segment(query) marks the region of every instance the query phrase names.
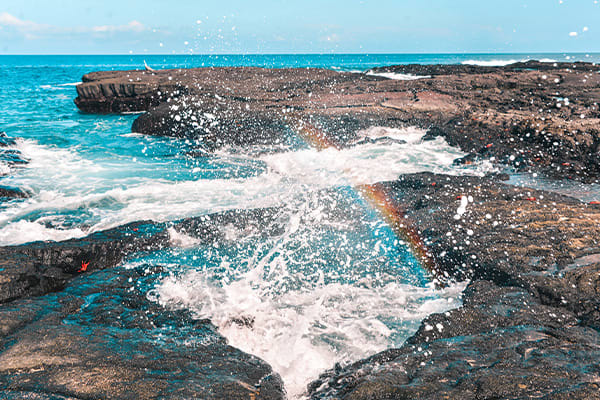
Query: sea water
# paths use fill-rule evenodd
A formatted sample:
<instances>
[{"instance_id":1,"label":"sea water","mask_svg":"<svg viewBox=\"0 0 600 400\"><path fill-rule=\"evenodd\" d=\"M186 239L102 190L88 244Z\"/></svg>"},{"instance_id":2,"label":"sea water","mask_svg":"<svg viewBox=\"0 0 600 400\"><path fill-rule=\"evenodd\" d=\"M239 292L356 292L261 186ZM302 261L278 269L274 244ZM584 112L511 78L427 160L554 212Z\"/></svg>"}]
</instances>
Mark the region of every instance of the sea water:
<instances>
[{"instance_id":1,"label":"sea water","mask_svg":"<svg viewBox=\"0 0 600 400\"><path fill-rule=\"evenodd\" d=\"M129 130L136 115L92 115L80 113L74 105L75 86L83 74L93 71L142 68L145 61L154 68L248 65L268 67L319 67L358 72L377 66L408 63L461 63L498 64L529 59L598 61L599 55L320 55L208 56L0 56L0 130L17 139L16 147L29 162L26 166L0 165L0 184L24 188L32 194L30 199L6 201L0 205L0 245L20 244L40 240L65 240L138 220L168 221L235 209L279 207L278 221L284 229L276 235L263 236L265 225L240 229L234 225L220 226L224 240L208 245L171 229L171 249L131 257L119 268L161 264L168 272L144 287L148 299L166 307L187 309L199 318L210 318L232 345L264 359L283 377L289 397L301 397L308 382L336 363L348 363L402 343L427 315L459 306L463 282L437 291L428 274L411 253L409 244L401 241L354 187L358 185L396 179L401 174L425 171L454 174L482 174L486 166L458 167L451 162L463 154L441 139L422 141L423 131L409 128L402 130L377 127L365 132L400 139L390 144L366 143L349 149L316 151L298 139L276 152L260 149L224 148L209 156L193 156L194 143L185 140L132 134Z\"/></svg>"}]
</instances>

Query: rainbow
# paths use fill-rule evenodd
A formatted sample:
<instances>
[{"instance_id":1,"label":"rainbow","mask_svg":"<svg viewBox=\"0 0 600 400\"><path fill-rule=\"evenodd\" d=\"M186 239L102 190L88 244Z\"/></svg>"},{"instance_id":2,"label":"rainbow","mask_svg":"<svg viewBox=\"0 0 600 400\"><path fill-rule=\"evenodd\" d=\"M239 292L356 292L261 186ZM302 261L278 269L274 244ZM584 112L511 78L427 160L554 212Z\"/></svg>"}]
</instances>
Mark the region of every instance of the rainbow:
<instances>
[{"instance_id":1,"label":"rainbow","mask_svg":"<svg viewBox=\"0 0 600 400\"><path fill-rule=\"evenodd\" d=\"M401 240L407 243L415 256L422 266L431 273L435 274L438 269L436 259L428 249L412 222L406 217L405 213L389 191L383 184L361 184L355 183L353 186L356 192L360 194L363 199L380 214L383 220L389 225L396 236ZM340 149L339 145L331 140L321 129L292 115L288 115L288 120L290 128L300 135L309 145L320 151L326 149L331 148Z\"/></svg>"},{"instance_id":2,"label":"rainbow","mask_svg":"<svg viewBox=\"0 0 600 400\"><path fill-rule=\"evenodd\" d=\"M323 131L311 123L307 123L297 117L292 115L293 116L288 116L289 125L292 130L300 135L305 141L308 144L319 151L330 148L340 149L339 145L331 140Z\"/></svg>"},{"instance_id":3,"label":"rainbow","mask_svg":"<svg viewBox=\"0 0 600 400\"><path fill-rule=\"evenodd\" d=\"M412 223L406 216L405 213L394 199L388 188L380 184L363 184L354 187L372 207L376 209L398 238L402 240L408 244L417 259L429 272L434 273L437 269L435 259L424 243L417 230Z\"/></svg>"}]
</instances>

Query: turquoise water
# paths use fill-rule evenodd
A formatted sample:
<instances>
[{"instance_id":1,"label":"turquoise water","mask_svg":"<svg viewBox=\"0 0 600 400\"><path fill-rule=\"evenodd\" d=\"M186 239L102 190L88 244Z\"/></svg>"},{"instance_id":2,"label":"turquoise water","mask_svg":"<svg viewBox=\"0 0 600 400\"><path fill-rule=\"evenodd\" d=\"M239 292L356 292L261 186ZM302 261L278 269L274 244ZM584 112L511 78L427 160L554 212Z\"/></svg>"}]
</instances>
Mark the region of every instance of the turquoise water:
<instances>
[{"instance_id":1,"label":"turquoise water","mask_svg":"<svg viewBox=\"0 0 600 400\"><path fill-rule=\"evenodd\" d=\"M419 142L419 130L388 132L409 139L407 144L364 144L351 149L316 151L294 139L285 150L275 154L233 147L202 158L190 155L194 142L130 134L130 127L136 115L92 115L80 113L74 105L75 85L85 73L98 70L141 68L145 61L155 69L211 66L318 67L357 71L384 65L408 63L457 63L464 62L503 63L528 59L600 61L600 56L553 54L509 55L289 55L221 56L0 56L0 130L19 140L16 147L29 162L28 166L1 166L0 185L23 187L33 194L30 199L6 201L0 206L0 244L18 244L38 240L63 240L137 220L168 221L228 210L278 206L284 233L269 237L260 234L261 227L243 231L232 225L218 227L226 238L217 244L201 245L177 232L172 232L173 248L150 254L138 255L127 261L123 268L144 264L167 266L168 276L158 276L144 287L149 300L171 307L183 307L201 318L210 318L233 345L266 359L283 375L291 395L300 394L305 383L336 362L347 362L402 343L426 315L460 305L461 284L436 292L426 271L421 268L408 249L355 190L352 185L394 179L401 173L424 171L460 173L451 162L462 154L441 140ZM253 330L229 323L230 319L250 315L256 320Z\"/></svg>"}]
</instances>

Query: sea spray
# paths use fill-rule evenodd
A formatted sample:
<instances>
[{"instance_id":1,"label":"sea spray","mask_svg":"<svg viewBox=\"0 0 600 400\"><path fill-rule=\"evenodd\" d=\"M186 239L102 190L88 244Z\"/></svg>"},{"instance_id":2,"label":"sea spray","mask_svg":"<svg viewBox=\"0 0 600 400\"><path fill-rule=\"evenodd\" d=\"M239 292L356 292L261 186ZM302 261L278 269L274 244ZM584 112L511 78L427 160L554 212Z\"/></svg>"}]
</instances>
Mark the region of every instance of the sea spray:
<instances>
[{"instance_id":1,"label":"sea spray","mask_svg":"<svg viewBox=\"0 0 600 400\"><path fill-rule=\"evenodd\" d=\"M459 305L463 285L453 285L441 291L435 289L408 250L408 246L397 241L387 226L367 211L359 198L351 198L348 189L332 193L314 192L305 194L304 198L284 209L276 223L284 223L284 232L268 239L252 234L244 236L231 233L214 245L183 249L173 258L185 258L188 265L173 270L148 296L164 306L191 310L200 319L209 318L232 345L266 360L284 379L289 395L293 398L301 397L308 383L337 362L346 363L365 357L392 346L399 346L417 327L421 319L433 312L441 312ZM180 232L171 232L174 240L187 246L192 238L182 241Z\"/></svg>"},{"instance_id":2,"label":"sea spray","mask_svg":"<svg viewBox=\"0 0 600 400\"><path fill-rule=\"evenodd\" d=\"M111 160L85 158L75 148L70 150L40 145L30 139L21 144L22 152L33 161L25 170L6 181L14 186L28 187L34 194L30 200L15 202L0 212L0 244L18 244L33 240L60 240L106 229L137 220L166 221L231 209L267 207L288 202L306 187L324 188L344 185L350 182L365 184L396 179L400 174L427 171L452 174L479 174L485 172L476 166L467 168L453 165L453 160L465 154L449 145L441 138L426 141L420 140L426 131L412 129L403 130L380 128L365 131L359 137L381 138L388 135L395 143L365 143L341 150L290 149L273 153L235 149L224 150L205 160L156 161L153 155L142 156L132 167L123 168L132 160ZM188 162L194 165L184 174L173 173L177 179L169 178L168 171L175 168L183 169ZM32 224L26 235L18 235L20 228L17 224L24 219ZM220 173L213 177L202 178L216 168ZM146 138L132 137L126 140L144 143ZM53 168L59 164L66 168Z\"/></svg>"}]
</instances>

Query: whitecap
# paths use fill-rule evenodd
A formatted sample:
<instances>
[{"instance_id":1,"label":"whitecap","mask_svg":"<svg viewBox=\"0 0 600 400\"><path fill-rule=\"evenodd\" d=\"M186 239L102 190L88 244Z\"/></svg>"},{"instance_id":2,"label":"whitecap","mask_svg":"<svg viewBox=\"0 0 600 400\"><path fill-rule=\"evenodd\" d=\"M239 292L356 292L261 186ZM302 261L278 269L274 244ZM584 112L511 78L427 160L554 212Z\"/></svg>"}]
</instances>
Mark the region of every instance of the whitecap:
<instances>
[{"instance_id":1,"label":"whitecap","mask_svg":"<svg viewBox=\"0 0 600 400\"><path fill-rule=\"evenodd\" d=\"M513 64L514 64L521 61L513 59L511 60L503 60L497 59L495 60L469 60L463 61L460 63L464 65L483 66L491 67L498 66L505 66ZM526 60L520 60L523 61L528 61Z\"/></svg>"},{"instance_id":2,"label":"whitecap","mask_svg":"<svg viewBox=\"0 0 600 400\"><path fill-rule=\"evenodd\" d=\"M397 73L391 72L377 72L369 71L366 75L374 76L378 76L383 77L394 80L399 80L408 81L412 80L427 79L432 77L428 75L426 76L422 76L410 74Z\"/></svg>"}]
</instances>

